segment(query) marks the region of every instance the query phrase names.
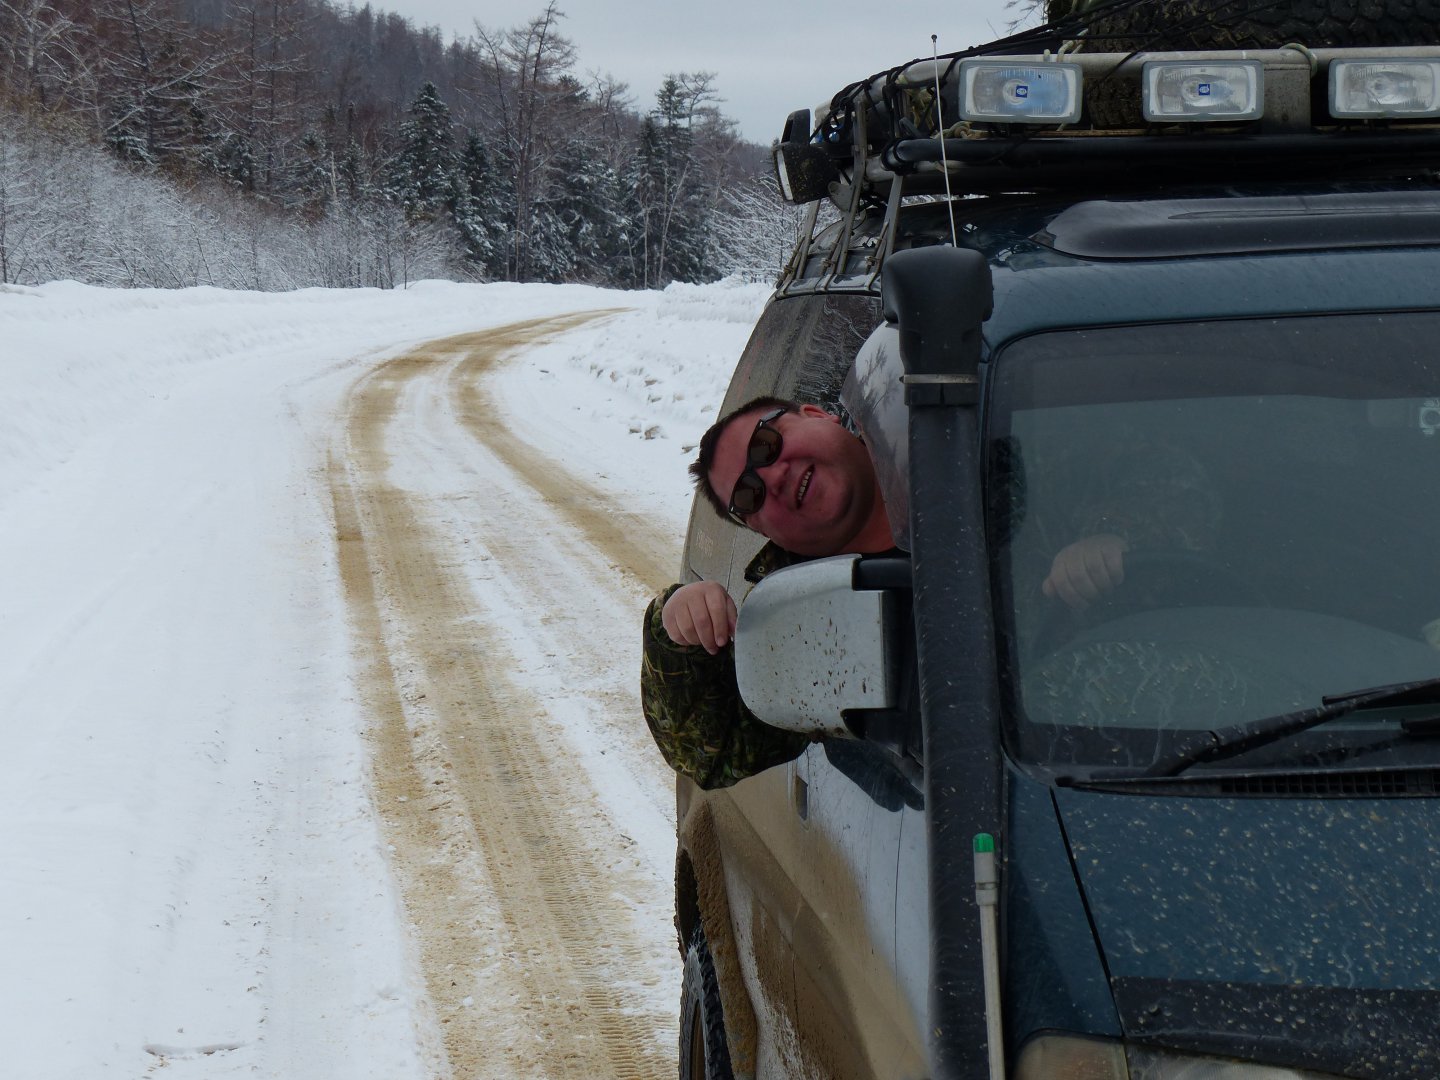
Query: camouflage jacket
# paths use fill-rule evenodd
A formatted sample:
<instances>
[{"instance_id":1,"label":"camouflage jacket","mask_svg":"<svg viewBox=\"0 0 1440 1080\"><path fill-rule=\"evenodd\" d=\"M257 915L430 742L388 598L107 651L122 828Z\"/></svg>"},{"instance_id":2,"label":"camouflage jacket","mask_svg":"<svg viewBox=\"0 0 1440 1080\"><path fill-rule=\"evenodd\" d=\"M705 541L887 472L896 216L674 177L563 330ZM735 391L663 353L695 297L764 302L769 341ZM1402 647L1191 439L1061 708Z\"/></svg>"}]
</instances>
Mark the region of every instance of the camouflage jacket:
<instances>
[{"instance_id":1,"label":"camouflage jacket","mask_svg":"<svg viewBox=\"0 0 1440 1080\"><path fill-rule=\"evenodd\" d=\"M713 656L702 647L677 645L664 630L660 612L678 584L665 589L651 601L644 618L641 693L643 715L658 746L669 765L705 789L720 788L800 755L812 739L807 735L772 727L759 720L739 699L732 643ZM755 582L769 572L798 560L773 544L767 544L746 569L746 578Z\"/></svg>"}]
</instances>

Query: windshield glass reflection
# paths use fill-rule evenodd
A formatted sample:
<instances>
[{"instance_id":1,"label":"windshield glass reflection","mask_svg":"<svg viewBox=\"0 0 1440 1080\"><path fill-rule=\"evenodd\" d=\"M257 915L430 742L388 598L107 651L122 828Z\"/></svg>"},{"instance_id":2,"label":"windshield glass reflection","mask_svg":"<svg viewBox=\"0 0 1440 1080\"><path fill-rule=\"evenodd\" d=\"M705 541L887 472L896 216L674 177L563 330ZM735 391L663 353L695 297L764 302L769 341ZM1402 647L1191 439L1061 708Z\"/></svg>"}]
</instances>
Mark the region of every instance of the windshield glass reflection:
<instances>
[{"instance_id":1,"label":"windshield glass reflection","mask_svg":"<svg viewBox=\"0 0 1440 1080\"><path fill-rule=\"evenodd\" d=\"M987 452L990 541L998 562L997 608L1014 749L1031 761L1144 766L1171 750L1185 734L1319 705L1323 695L1440 675L1440 363L1430 354L1440 323L1433 315L1406 314L1206 323L1047 334L1017 342L996 360ZM1257 752L1243 761L1326 763L1338 744L1386 740L1389 758L1433 760L1438 740L1395 739L1399 719L1359 713Z\"/></svg>"}]
</instances>

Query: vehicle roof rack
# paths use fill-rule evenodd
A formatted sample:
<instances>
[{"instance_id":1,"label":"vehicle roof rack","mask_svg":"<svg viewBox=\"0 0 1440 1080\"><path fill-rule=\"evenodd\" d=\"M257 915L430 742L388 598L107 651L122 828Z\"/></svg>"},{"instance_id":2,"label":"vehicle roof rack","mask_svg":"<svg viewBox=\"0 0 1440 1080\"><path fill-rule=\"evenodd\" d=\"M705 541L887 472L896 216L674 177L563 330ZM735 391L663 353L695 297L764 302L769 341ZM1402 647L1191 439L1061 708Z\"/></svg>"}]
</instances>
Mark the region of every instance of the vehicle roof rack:
<instances>
[{"instance_id":1,"label":"vehicle roof rack","mask_svg":"<svg viewBox=\"0 0 1440 1080\"><path fill-rule=\"evenodd\" d=\"M1440 47L1432 45L1311 49L1299 44L1272 49L1088 53L1075 41L1039 53L1003 51L1038 39L1022 35L963 52L912 61L843 88L811 119L806 109L792 113L772 150L781 192L791 202L811 205L805 235L780 281L782 292L803 279L808 290L861 274L873 288L885 257L894 249L899 211L906 200L987 196L1013 192L1117 193L1161 190L1175 184L1434 178L1440 170Z\"/></svg>"}]
</instances>

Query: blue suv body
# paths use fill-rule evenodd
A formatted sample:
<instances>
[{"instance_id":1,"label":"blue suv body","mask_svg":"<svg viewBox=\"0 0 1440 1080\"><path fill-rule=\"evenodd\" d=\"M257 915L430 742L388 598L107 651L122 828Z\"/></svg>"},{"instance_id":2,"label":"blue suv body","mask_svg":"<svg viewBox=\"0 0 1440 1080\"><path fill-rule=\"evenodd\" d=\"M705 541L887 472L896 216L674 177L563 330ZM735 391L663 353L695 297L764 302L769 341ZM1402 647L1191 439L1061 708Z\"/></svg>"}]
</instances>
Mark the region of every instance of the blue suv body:
<instances>
[{"instance_id":1,"label":"blue suv body","mask_svg":"<svg viewBox=\"0 0 1440 1080\"><path fill-rule=\"evenodd\" d=\"M682 1076L969 1077L1006 1072L1023 1080L1428 1078L1440 1075L1440 351L1440 136L1430 124L1337 131L1299 131L1149 132L1093 155L1008 129L877 138L905 88L787 131L791 188L825 175L842 215L803 240L741 360L722 411L762 393L841 403L872 449L903 558L821 560L774 573L751 590L743 573L760 540L697 509L685 549L685 575L726 581L742 605L736 656L747 701L833 700L849 737L827 737L791 763L713 793L680 781L677 921L687 950L702 940L710 980L687 980ZM1097 534L1123 538L1124 580L1085 603L1063 604L1043 586L1060 549ZM987 954L971 856L977 834L994 838L999 866L997 949ZM794 657L793 625L834 622L834 647ZM757 706L762 719L807 731L807 721ZM704 1042L705 1023L724 1029L723 1056ZM855 168L828 142L848 131Z\"/></svg>"}]
</instances>

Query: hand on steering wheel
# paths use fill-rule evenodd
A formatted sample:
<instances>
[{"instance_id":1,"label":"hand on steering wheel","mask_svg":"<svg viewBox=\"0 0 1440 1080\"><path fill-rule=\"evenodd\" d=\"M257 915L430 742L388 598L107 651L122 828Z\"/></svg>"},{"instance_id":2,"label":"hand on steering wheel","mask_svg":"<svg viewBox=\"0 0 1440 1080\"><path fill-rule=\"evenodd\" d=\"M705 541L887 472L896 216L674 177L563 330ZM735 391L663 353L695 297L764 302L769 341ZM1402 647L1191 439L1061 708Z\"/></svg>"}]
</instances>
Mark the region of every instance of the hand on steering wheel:
<instances>
[{"instance_id":1,"label":"hand on steering wheel","mask_svg":"<svg viewBox=\"0 0 1440 1080\"><path fill-rule=\"evenodd\" d=\"M1042 592L1045 597L1059 600L1073 611L1083 611L1092 603L1124 582L1124 555L1130 549L1128 544L1121 536L1106 533L1084 537L1063 548L1054 558L1049 573L1042 583Z\"/></svg>"}]
</instances>

